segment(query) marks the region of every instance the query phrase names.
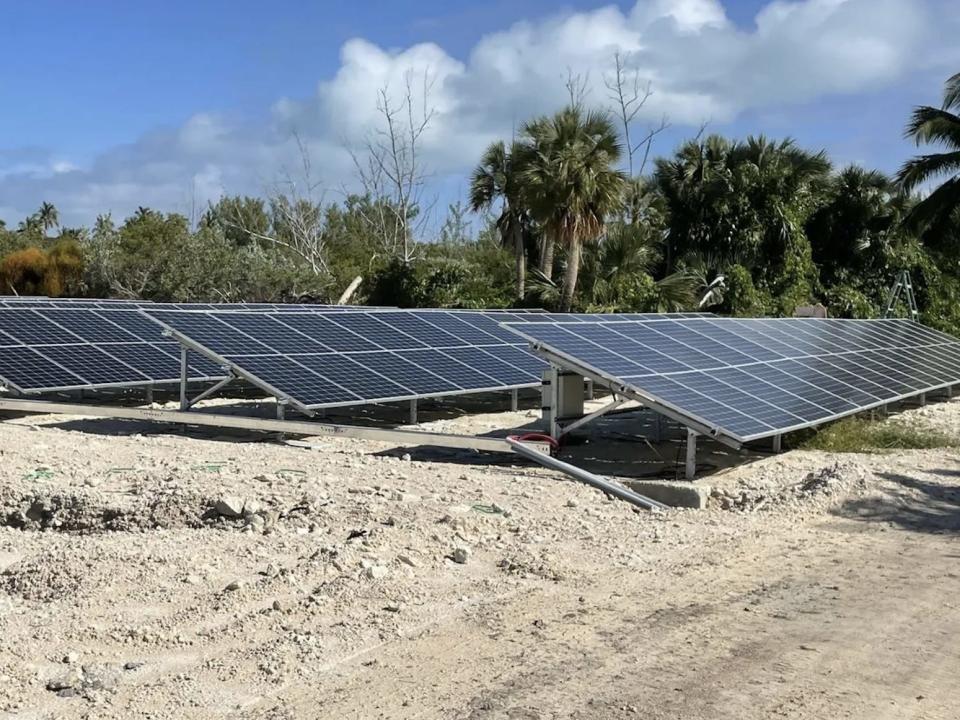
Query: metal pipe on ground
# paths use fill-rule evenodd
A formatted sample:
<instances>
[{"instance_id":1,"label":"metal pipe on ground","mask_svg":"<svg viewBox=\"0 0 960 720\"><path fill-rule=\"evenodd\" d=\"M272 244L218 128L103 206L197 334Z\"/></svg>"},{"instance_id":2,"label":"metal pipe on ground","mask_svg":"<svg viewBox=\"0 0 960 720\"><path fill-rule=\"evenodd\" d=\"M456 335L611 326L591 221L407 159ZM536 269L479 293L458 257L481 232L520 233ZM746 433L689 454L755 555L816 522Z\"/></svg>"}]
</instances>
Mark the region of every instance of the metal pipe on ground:
<instances>
[{"instance_id":1,"label":"metal pipe on ground","mask_svg":"<svg viewBox=\"0 0 960 720\"><path fill-rule=\"evenodd\" d=\"M615 484L602 477L589 472L527 446L512 437L508 437L506 441L512 449L520 455L551 469L561 472L575 479L599 489L612 496L648 510L667 510L669 506Z\"/></svg>"}]
</instances>

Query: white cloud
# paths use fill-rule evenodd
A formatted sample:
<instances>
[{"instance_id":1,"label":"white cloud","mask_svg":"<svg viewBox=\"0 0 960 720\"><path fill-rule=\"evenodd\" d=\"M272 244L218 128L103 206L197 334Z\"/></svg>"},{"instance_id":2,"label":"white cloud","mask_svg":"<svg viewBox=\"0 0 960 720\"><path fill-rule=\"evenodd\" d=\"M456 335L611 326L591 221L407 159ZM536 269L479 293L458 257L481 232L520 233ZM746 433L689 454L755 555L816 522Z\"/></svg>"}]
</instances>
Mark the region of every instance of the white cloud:
<instances>
[{"instance_id":1,"label":"white cloud","mask_svg":"<svg viewBox=\"0 0 960 720\"><path fill-rule=\"evenodd\" d=\"M655 89L641 120L655 120L665 113L674 124L695 126L705 119L724 122L749 109L777 109L839 93L854 93L892 86L917 69L929 69L936 53L952 53L944 43L951 34L943 31L950 0L772 0L758 13L751 27L738 27L727 16L720 0L639 0L628 13L615 6L525 21L482 38L462 62L433 42L390 51L357 37L342 46L340 67L332 77L320 80L312 98L278 98L263 122L250 124L204 109L175 130L151 131L133 144L108 149L82 170L63 158L35 148L0 153L0 195L4 202L4 218L13 223L45 200L55 202L68 223L89 223L98 212L112 211L121 217L141 205L183 211L226 193L257 192L298 166L295 134L310 151L314 170L334 189L351 183L352 162L344 145L359 144L378 122L377 91L385 86L396 103L409 77L416 87L424 76L431 78L430 104L437 114L423 140L424 160L446 186L471 169L484 145L496 137L506 137L530 115L556 110L567 98L564 82L568 69L586 78L591 103L607 102L603 79L617 50Z\"/></svg>"}]
</instances>

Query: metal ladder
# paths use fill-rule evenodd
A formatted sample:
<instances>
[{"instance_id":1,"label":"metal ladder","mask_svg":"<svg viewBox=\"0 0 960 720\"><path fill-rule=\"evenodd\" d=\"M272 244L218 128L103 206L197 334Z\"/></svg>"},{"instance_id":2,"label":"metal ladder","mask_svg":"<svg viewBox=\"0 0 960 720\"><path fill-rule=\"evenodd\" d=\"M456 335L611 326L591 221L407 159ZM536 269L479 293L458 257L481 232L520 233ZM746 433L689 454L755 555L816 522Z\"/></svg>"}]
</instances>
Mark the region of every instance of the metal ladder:
<instances>
[{"instance_id":1,"label":"metal ladder","mask_svg":"<svg viewBox=\"0 0 960 720\"><path fill-rule=\"evenodd\" d=\"M888 295L884 317L887 318L893 317L896 305L902 293L905 294L909 309L910 317L913 321L919 321L919 312L909 271L904 270L899 273L893 286L892 286Z\"/></svg>"}]
</instances>

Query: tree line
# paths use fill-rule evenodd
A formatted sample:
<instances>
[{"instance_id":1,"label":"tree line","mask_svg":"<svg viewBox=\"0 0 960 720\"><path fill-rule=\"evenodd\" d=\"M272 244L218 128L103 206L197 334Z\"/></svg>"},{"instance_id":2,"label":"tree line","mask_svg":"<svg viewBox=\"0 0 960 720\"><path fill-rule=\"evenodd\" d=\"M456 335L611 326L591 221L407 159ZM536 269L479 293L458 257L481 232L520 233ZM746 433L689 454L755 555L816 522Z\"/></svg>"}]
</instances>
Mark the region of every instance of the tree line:
<instances>
[{"instance_id":1,"label":"tree line","mask_svg":"<svg viewBox=\"0 0 960 720\"><path fill-rule=\"evenodd\" d=\"M262 197L228 196L211 205L194 224L182 215L143 208L121 222L103 214L91 228L61 228L56 207L47 202L15 228L0 227L0 293L127 297L163 301L338 301L407 306L493 307L538 306L566 311L671 311L705 309L737 315L792 315L797 306L821 301L835 317L877 317L882 311L887 290L900 270L911 271L925 323L960 332L960 73L948 79L941 105L914 108L904 133L933 151L907 161L895 177L857 166L835 167L826 154L762 136L733 139L702 132L666 156L652 157L651 141L666 123L638 132L634 119L649 93L618 59L609 83L614 109L591 107L574 81L569 84L571 102L556 113L528 120L512 140L491 143L472 172L467 200L450 205L435 237L425 238L424 169L417 165L417 146L433 115L409 82L402 102L392 105L386 92L377 101L384 127L355 157L363 190L334 203L317 194L306 153L301 179L286 181Z\"/></svg>"}]
</instances>

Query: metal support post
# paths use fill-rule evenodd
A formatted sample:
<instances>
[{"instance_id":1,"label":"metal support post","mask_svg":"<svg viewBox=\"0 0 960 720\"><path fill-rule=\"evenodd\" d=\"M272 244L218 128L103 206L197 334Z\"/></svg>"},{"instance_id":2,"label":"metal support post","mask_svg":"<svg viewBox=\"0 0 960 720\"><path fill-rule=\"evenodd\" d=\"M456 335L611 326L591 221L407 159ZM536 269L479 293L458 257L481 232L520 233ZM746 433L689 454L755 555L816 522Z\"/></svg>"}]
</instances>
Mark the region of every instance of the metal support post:
<instances>
[{"instance_id":1,"label":"metal support post","mask_svg":"<svg viewBox=\"0 0 960 720\"><path fill-rule=\"evenodd\" d=\"M558 419L560 399L559 382L559 371L556 366L551 366L544 374L542 389L542 413L546 432L555 440L559 440L561 433L561 429Z\"/></svg>"},{"instance_id":2,"label":"metal support post","mask_svg":"<svg viewBox=\"0 0 960 720\"><path fill-rule=\"evenodd\" d=\"M279 421L285 421L286 409L286 402L278 400L276 407L276 419ZM286 434L282 432L277 434L277 440L282 441L286 440Z\"/></svg>"},{"instance_id":3,"label":"metal support post","mask_svg":"<svg viewBox=\"0 0 960 720\"><path fill-rule=\"evenodd\" d=\"M775 434L772 439L772 448L774 453L779 453L782 449L782 434Z\"/></svg>"},{"instance_id":4,"label":"metal support post","mask_svg":"<svg viewBox=\"0 0 960 720\"><path fill-rule=\"evenodd\" d=\"M180 411L186 411L189 407L187 396L188 374L188 350L185 346L181 346L181 361L180 384Z\"/></svg>"},{"instance_id":5,"label":"metal support post","mask_svg":"<svg viewBox=\"0 0 960 720\"><path fill-rule=\"evenodd\" d=\"M696 472L696 441L697 435L696 431L688 428L686 442L686 452L685 475L686 479L690 480L694 479Z\"/></svg>"},{"instance_id":6,"label":"metal support post","mask_svg":"<svg viewBox=\"0 0 960 720\"><path fill-rule=\"evenodd\" d=\"M592 379L586 379L585 396L586 400L594 400L594 384Z\"/></svg>"},{"instance_id":7,"label":"metal support post","mask_svg":"<svg viewBox=\"0 0 960 720\"><path fill-rule=\"evenodd\" d=\"M653 440L656 444L662 442L663 438L663 417L658 413L654 412L653 429Z\"/></svg>"},{"instance_id":8,"label":"metal support post","mask_svg":"<svg viewBox=\"0 0 960 720\"><path fill-rule=\"evenodd\" d=\"M418 403L417 399L411 399L409 407L409 424L414 425L418 424Z\"/></svg>"},{"instance_id":9,"label":"metal support post","mask_svg":"<svg viewBox=\"0 0 960 720\"><path fill-rule=\"evenodd\" d=\"M918 404L922 407L926 405L926 393L921 393L918 398Z\"/></svg>"},{"instance_id":10,"label":"metal support post","mask_svg":"<svg viewBox=\"0 0 960 720\"><path fill-rule=\"evenodd\" d=\"M153 387L147 387L145 393L145 401L148 405L154 403L154 392Z\"/></svg>"},{"instance_id":11,"label":"metal support post","mask_svg":"<svg viewBox=\"0 0 960 720\"><path fill-rule=\"evenodd\" d=\"M514 389L510 391L510 408L512 412L518 411L519 407L519 389Z\"/></svg>"},{"instance_id":12,"label":"metal support post","mask_svg":"<svg viewBox=\"0 0 960 720\"><path fill-rule=\"evenodd\" d=\"M953 396L953 386L947 386L944 390L945 397L950 400Z\"/></svg>"}]
</instances>

